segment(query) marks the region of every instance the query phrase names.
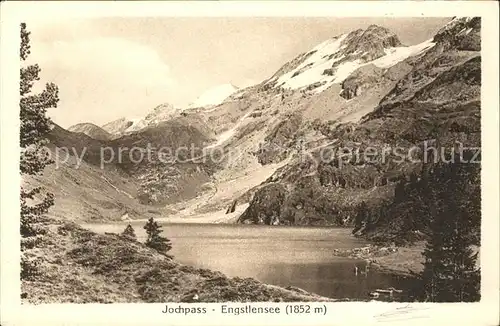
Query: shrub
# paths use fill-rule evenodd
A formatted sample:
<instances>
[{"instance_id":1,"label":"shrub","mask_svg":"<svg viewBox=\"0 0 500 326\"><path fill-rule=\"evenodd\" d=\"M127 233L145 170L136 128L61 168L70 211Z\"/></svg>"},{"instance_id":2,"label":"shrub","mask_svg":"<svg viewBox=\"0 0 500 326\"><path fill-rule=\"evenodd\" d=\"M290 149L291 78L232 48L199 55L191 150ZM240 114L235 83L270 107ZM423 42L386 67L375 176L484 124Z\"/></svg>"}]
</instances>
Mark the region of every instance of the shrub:
<instances>
[{"instance_id":1,"label":"shrub","mask_svg":"<svg viewBox=\"0 0 500 326\"><path fill-rule=\"evenodd\" d=\"M165 255L172 247L169 239L160 235L163 231L156 221L151 217L148 221L144 227L146 231L148 237L145 244L149 247L156 250L160 253Z\"/></svg>"},{"instance_id":2,"label":"shrub","mask_svg":"<svg viewBox=\"0 0 500 326\"><path fill-rule=\"evenodd\" d=\"M132 224L128 224L124 231L123 231L121 235L126 238L132 240L137 240L137 237L133 228L131 225Z\"/></svg>"}]
</instances>

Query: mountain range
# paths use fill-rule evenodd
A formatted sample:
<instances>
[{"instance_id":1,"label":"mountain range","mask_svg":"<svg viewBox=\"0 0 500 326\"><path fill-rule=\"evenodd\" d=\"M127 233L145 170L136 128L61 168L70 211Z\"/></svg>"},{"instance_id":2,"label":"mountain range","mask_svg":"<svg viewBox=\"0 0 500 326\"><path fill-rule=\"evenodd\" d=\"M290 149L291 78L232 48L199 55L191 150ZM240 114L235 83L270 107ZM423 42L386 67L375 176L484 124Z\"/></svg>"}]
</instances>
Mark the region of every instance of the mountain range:
<instances>
[{"instance_id":1,"label":"mountain range","mask_svg":"<svg viewBox=\"0 0 500 326\"><path fill-rule=\"evenodd\" d=\"M118 220L125 216L129 218L170 217L172 221L190 222L253 223L296 225L351 225L357 207L364 201L372 208L393 195L397 181L421 168L421 164L405 160L396 164L394 160L322 160L320 156L342 148L401 148L407 150L432 138L444 146L453 146L457 140L469 147L480 146L481 18L456 17L444 26L430 39L415 45L403 45L395 33L383 27L374 25L331 38L286 63L270 77L255 85L240 89L230 84L220 86L202 95L187 108L176 108L169 104L160 104L143 118L134 120L125 117L100 126L85 122L66 129L56 126L48 136L54 152L57 147L74 147L79 154L86 148L81 166L77 169L75 156L59 167L50 166L43 175L25 181L42 185L55 194L56 204L52 209L53 215L79 221ZM121 148L147 148L148 144L157 149L166 146L171 149L194 147L193 152L184 152L174 162L158 163L159 153L153 150L153 159L136 163L126 154L122 160L110 160L101 168L101 148L109 148L116 152ZM226 215L229 206L235 207Z\"/></svg>"}]
</instances>

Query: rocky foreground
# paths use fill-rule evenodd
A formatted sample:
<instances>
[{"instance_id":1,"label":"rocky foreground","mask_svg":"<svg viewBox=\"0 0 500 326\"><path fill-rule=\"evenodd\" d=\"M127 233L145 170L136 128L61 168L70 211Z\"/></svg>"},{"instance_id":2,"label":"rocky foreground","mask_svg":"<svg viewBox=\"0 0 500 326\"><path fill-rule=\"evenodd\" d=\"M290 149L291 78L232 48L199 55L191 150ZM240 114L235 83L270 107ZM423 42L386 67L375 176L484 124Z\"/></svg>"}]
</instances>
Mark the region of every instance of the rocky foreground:
<instances>
[{"instance_id":1,"label":"rocky foreground","mask_svg":"<svg viewBox=\"0 0 500 326\"><path fill-rule=\"evenodd\" d=\"M25 256L38 262L38 272L28 280L23 281L21 287L23 303L107 303L130 302L228 302L335 301L332 299L323 297L292 287L285 288L264 284L250 278L230 278L218 272L183 265L168 257L162 255L140 243L114 234L98 234L85 229L74 223L50 220L45 226L46 233L40 236L36 248L27 250Z\"/></svg>"}]
</instances>

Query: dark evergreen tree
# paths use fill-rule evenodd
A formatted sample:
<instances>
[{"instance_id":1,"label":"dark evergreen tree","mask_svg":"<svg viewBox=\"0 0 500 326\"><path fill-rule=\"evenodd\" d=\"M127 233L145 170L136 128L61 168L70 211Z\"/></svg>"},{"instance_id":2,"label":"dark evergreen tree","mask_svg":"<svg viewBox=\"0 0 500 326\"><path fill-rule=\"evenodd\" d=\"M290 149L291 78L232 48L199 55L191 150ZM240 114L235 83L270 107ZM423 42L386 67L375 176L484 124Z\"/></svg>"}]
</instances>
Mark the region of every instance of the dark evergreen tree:
<instances>
[{"instance_id":1,"label":"dark evergreen tree","mask_svg":"<svg viewBox=\"0 0 500 326\"><path fill-rule=\"evenodd\" d=\"M368 215L368 209L367 204L363 201L362 201L356 210L356 214L354 222L354 228L352 232L354 234L364 227L366 224L367 219Z\"/></svg>"},{"instance_id":2,"label":"dark evergreen tree","mask_svg":"<svg viewBox=\"0 0 500 326\"><path fill-rule=\"evenodd\" d=\"M405 188L406 182L406 180L403 176L397 183L395 187L394 194L394 201L397 203L404 201L406 198Z\"/></svg>"},{"instance_id":3,"label":"dark evergreen tree","mask_svg":"<svg viewBox=\"0 0 500 326\"><path fill-rule=\"evenodd\" d=\"M477 255L473 249L478 228L476 224L480 219L480 209L470 206L471 201L478 202L479 192L472 192L472 196L463 197L463 194L470 194L470 180L478 173L473 165L465 163L440 164L434 168L434 181L437 187L428 189L434 196L434 201L429 203L432 219L430 226L431 235L423 254L425 258L424 269L420 276L422 283L422 291L419 296L421 300L436 302L479 301L480 296L480 270L476 265Z\"/></svg>"},{"instance_id":4,"label":"dark evergreen tree","mask_svg":"<svg viewBox=\"0 0 500 326\"><path fill-rule=\"evenodd\" d=\"M137 240L137 238L134 230L130 223L128 224L124 231L123 231L121 235L129 239L133 240Z\"/></svg>"},{"instance_id":5,"label":"dark evergreen tree","mask_svg":"<svg viewBox=\"0 0 500 326\"><path fill-rule=\"evenodd\" d=\"M51 121L46 115L47 109L56 107L58 102L58 88L54 83L46 84L45 88L41 93L35 94L30 93L34 84L39 79L40 67L35 63L34 65L23 66L20 70L20 170L22 175L38 175L42 173L44 168L51 162L49 153L43 149L47 141L46 136L51 127ZM20 196L21 213L20 217L21 251L36 245L36 235L43 232L40 223L43 216L54 203L54 198L52 194L46 193L39 187L28 189L21 185ZM21 38L20 51L20 58L23 63L30 53L29 34L24 23L22 23L20 33ZM23 254L21 258L21 279L28 278L36 271L36 263L28 258Z\"/></svg>"},{"instance_id":6,"label":"dark evergreen tree","mask_svg":"<svg viewBox=\"0 0 500 326\"><path fill-rule=\"evenodd\" d=\"M166 254L172 247L169 239L165 238L166 237L161 236L162 230L156 221L151 217L148 221L144 227L148 236L145 244L149 247L154 249L162 254Z\"/></svg>"},{"instance_id":7,"label":"dark evergreen tree","mask_svg":"<svg viewBox=\"0 0 500 326\"><path fill-rule=\"evenodd\" d=\"M414 172L409 174L409 180L401 179L396 186L393 203L390 208L391 212L390 214L398 217L399 222L394 229L394 240L397 245L405 245L413 242L418 239L417 233L427 231L430 218L430 213L428 203L433 201L433 193L429 188L429 184L426 179ZM428 173L427 170L422 169L422 173Z\"/></svg>"}]
</instances>

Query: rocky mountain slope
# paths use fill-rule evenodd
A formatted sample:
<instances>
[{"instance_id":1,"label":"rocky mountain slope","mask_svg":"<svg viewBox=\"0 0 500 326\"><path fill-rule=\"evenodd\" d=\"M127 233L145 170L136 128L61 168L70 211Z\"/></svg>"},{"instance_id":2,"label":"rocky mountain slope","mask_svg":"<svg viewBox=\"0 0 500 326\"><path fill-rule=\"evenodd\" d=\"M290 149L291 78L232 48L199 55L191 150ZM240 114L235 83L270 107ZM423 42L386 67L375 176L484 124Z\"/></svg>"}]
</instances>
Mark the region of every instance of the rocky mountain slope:
<instances>
[{"instance_id":1,"label":"rocky mountain slope","mask_svg":"<svg viewBox=\"0 0 500 326\"><path fill-rule=\"evenodd\" d=\"M352 222L357 206L363 201L374 207L383 200L393 196L395 183L420 168L420 164L411 162L407 159L399 162L393 154L382 161L380 155L374 159L352 156L346 159L331 154L339 148L359 149L361 153L369 146L379 149L397 147L406 152L414 146L421 147L423 141L431 139L451 149L458 140L466 147L480 147L480 90L481 86L480 51L480 20L476 18L455 19L440 30L432 40L433 46L418 55L405 59L398 68L396 79L390 68L384 72L373 67L357 71L343 82L344 96L355 98L360 89L369 89L375 79L397 80L392 88L381 99L378 105L357 123L340 124L327 121L318 122L319 128L331 144L313 149L279 170L260 187L253 197L248 208L240 218L241 222L300 224L329 224L342 225ZM329 160L320 159L320 155L331 155ZM402 77L401 70L406 72Z\"/></svg>"},{"instance_id":2,"label":"rocky mountain slope","mask_svg":"<svg viewBox=\"0 0 500 326\"><path fill-rule=\"evenodd\" d=\"M195 117L180 117L145 128L138 133L130 133L118 138L106 140L99 140L80 133L71 132L55 125L48 136L51 153L55 163L46 168L43 175L26 178L25 182L34 186L41 185L55 195L56 205L50 210L53 216L74 220L98 221L103 220L118 220L124 217L131 218L144 218L148 216L159 216L172 213L161 204L188 199L197 195L201 187L208 179L213 168L210 163L205 165L192 162L193 158L200 153L190 151L191 147L202 148L212 141L210 134L203 133L204 127L201 121ZM173 156L159 158L159 153L163 147L164 153ZM186 148L177 157L173 151Z\"/></svg>"},{"instance_id":3,"label":"rocky mountain slope","mask_svg":"<svg viewBox=\"0 0 500 326\"><path fill-rule=\"evenodd\" d=\"M163 104L156 107L148 114L144 118L134 121L128 128L124 130L125 133L137 131L145 128L153 126L161 122L166 121L176 116L178 116L181 111L181 109L175 107L167 103L168 104Z\"/></svg>"},{"instance_id":4,"label":"rocky mountain slope","mask_svg":"<svg viewBox=\"0 0 500 326\"><path fill-rule=\"evenodd\" d=\"M51 139L54 145L89 147L85 162L92 168L98 166L99 147L109 147L116 151L125 147L168 147L175 150L187 146L194 146L196 150L169 164L145 162L135 163L127 157L90 173L113 174L111 184L121 190L120 177L131 186L124 191L133 196L134 208L123 208L116 216L134 209L141 214L149 207L164 217L195 218L210 214L219 218L236 199L236 212L243 212L241 216L227 215L227 222L291 224L351 225L358 205L365 201L371 208L394 195L395 183L421 168L418 163L396 161L397 153L390 153L384 161L379 158L341 159L332 154L342 148L365 150L369 145L378 149L397 147L404 151L422 144L423 140L434 139L448 146L458 139L466 146L478 146L480 138L480 18L454 18L431 39L416 45L403 46L394 32L375 25L332 38L285 64L274 75L257 85L224 94L224 99L204 106L179 109L168 104L160 105L143 118L134 122L124 118L105 124L102 128L114 136L106 140L95 139L57 129ZM84 192L94 193L100 186L96 184ZM119 194L117 190L108 192L111 197ZM103 180L102 186L110 186Z\"/></svg>"},{"instance_id":5,"label":"rocky mountain slope","mask_svg":"<svg viewBox=\"0 0 500 326\"><path fill-rule=\"evenodd\" d=\"M107 123L102 126L102 129L115 136L119 136L123 134L124 134L125 130L129 128L134 122L133 121L126 118L121 118Z\"/></svg>"},{"instance_id":6,"label":"rocky mountain slope","mask_svg":"<svg viewBox=\"0 0 500 326\"><path fill-rule=\"evenodd\" d=\"M22 181L35 187L41 185L48 191L55 195L55 204L50 211L51 216L68 220L84 220L89 221L118 220L127 215L131 218L138 218L144 216L156 216L160 212L151 207L142 205L136 200L140 185L137 181L131 178L115 164L105 164L101 170L100 163L100 150L106 146L106 142L94 139L82 133L73 133L55 125L49 135L49 146L54 164L46 167L43 175L27 177Z\"/></svg>"},{"instance_id":7,"label":"rocky mountain slope","mask_svg":"<svg viewBox=\"0 0 500 326\"><path fill-rule=\"evenodd\" d=\"M265 84L269 87L292 89L300 89L306 87L320 92L332 85L341 83L351 74L359 68L369 64L381 68L388 68L405 59L423 52L434 45L431 40L412 46L403 46L396 35L387 29L376 25L371 25L366 30L360 29L333 38L322 43L307 53L298 57L279 71Z\"/></svg>"}]
</instances>

